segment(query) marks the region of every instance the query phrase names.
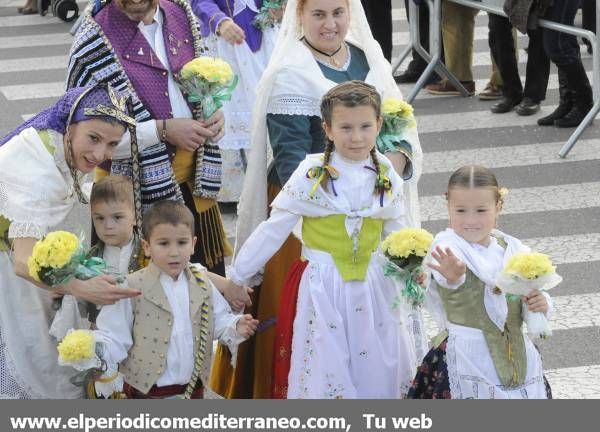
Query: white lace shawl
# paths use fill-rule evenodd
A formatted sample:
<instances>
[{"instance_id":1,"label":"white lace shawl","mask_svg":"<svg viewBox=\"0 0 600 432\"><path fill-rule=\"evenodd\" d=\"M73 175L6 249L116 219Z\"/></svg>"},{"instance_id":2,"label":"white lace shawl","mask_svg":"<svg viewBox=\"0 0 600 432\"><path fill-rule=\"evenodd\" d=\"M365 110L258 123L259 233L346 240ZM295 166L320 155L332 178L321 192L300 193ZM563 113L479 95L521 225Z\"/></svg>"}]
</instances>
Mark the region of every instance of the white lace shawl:
<instances>
[{"instance_id":1,"label":"white lace shawl","mask_svg":"<svg viewBox=\"0 0 600 432\"><path fill-rule=\"evenodd\" d=\"M429 250L434 250L438 245L443 248L450 247L454 254L465 263L468 268L485 284L484 302L487 314L498 328L503 331L508 312L506 300L504 295L497 295L493 293L497 273L491 270L492 266L484 259L474 246L455 233L452 229L449 228L437 234ZM443 304L432 277L426 295L426 306L440 329L447 328L448 323ZM530 250L520 240L496 230L493 230L496 236L505 240L507 244L503 258L502 269L510 257L516 253ZM424 260L428 261L435 261L429 254Z\"/></svg>"},{"instance_id":2,"label":"white lace shawl","mask_svg":"<svg viewBox=\"0 0 600 432\"><path fill-rule=\"evenodd\" d=\"M270 148L266 124L266 116L267 112L302 115L319 115L319 106L321 98L335 83L326 79L309 50L299 40L303 33L296 14L297 0L288 0L277 42L269 64L262 77L257 89L258 98L254 107L251 136L251 147L244 185L238 208L238 220L236 230L236 253L252 232L267 216L267 170ZM377 86L384 97L403 97L393 78L390 65L384 57L380 47L372 35L361 4L359 0L349 0L351 20L347 40L364 51L370 68L366 81ZM420 226L420 214L418 204L417 183L422 170L422 153L416 129L411 129L407 138L413 149L413 177L403 184L407 223L412 226Z\"/></svg>"}]
</instances>

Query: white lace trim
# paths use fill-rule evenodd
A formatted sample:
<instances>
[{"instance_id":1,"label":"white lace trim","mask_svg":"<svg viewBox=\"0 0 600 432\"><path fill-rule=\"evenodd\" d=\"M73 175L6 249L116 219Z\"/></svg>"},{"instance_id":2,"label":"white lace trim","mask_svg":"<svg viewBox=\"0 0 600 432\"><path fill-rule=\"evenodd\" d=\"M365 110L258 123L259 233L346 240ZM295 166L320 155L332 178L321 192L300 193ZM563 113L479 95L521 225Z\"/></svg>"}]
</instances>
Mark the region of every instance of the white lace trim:
<instances>
[{"instance_id":1,"label":"white lace trim","mask_svg":"<svg viewBox=\"0 0 600 432\"><path fill-rule=\"evenodd\" d=\"M452 399L462 399L462 394L460 386L460 380L458 374L456 356L456 336L450 334L447 341L446 350L446 358L448 377L449 381L450 393Z\"/></svg>"},{"instance_id":2,"label":"white lace trim","mask_svg":"<svg viewBox=\"0 0 600 432\"><path fill-rule=\"evenodd\" d=\"M282 94L271 97L269 100L267 108L267 113L276 114L299 115L316 116L320 116L320 100L308 96L304 96L296 94Z\"/></svg>"},{"instance_id":3,"label":"white lace trim","mask_svg":"<svg viewBox=\"0 0 600 432\"><path fill-rule=\"evenodd\" d=\"M16 371L13 361L2 336L2 329L0 325L0 399L37 399L42 398L42 395L36 393L23 382Z\"/></svg>"},{"instance_id":4,"label":"white lace trim","mask_svg":"<svg viewBox=\"0 0 600 432\"><path fill-rule=\"evenodd\" d=\"M9 227L8 234L9 239L20 238L30 238L41 239L46 233L46 227L34 223L26 222L12 222Z\"/></svg>"}]
</instances>

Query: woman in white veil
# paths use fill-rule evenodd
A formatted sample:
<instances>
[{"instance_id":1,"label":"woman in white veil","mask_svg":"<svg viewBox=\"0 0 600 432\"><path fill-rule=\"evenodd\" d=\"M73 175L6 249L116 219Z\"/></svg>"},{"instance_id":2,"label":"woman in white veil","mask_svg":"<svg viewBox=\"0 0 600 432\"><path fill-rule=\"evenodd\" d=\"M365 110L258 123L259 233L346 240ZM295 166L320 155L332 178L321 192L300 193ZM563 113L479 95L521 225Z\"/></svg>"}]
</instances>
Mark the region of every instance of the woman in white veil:
<instances>
[{"instance_id":1,"label":"woman in white veil","mask_svg":"<svg viewBox=\"0 0 600 432\"><path fill-rule=\"evenodd\" d=\"M258 98L254 106L251 138L252 142L244 186L238 209L238 221L236 229L236 252L256 227L268 217L267 166L273 157L267 124L267 115L320 116L319 108L321 97L332 87L340 83L327 78L317 60L315 51L323 53L302 39L304 35L300 18L302 8L317 1L320 9L342 6L348 8L349 21L348 32L341 47L346 46L350 63L350 52L359 52L366 61L367 71L365 81L375 86L385 98L390 97L403 98L393 78L390 65L384 57L380 47L371 34L360 0L288 0L279 35L273 54L257 88ZM220 348L211 379L213 387L228 397L271 397L271 375L275 329L271 327L257 334L254 348L248 345L239 352L237 372L233 372L224 361L225 355ZM275 257L267 264L264 282L254 300L258 319L267 324L275 321L284 276L294 260L299 258L300 244L294 239L285 243L279 254L287 257ZM406 179L404 187L407 221L412 226L420 226L417 190L417 182L421 174L422 154L416 129L411 129L405 138L411 151L386 154ZM251 375L252 388L250 392L236 391L235 374L242 381L241 375ZM347 64L339 68L324 65L342 72ZM310 152L321 152L323 143L317 143L321 148ZM304 154L298 156L298 162L304 159ZM279 187L285 182L286 178L281 178ZM349 75L346 79L361 79Z\"/></svg>"}]
</instances>

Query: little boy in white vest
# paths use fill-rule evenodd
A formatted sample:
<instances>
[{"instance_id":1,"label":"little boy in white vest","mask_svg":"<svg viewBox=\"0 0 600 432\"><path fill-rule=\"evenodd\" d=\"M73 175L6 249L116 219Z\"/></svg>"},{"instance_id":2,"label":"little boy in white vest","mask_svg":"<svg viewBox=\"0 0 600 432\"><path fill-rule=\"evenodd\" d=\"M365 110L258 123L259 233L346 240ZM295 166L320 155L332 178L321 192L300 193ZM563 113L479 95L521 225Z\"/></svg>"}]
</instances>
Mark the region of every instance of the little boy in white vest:
<instances>
[{"instance_id":1,"label":"little boy in white vest","mask_svg":"<svg viewBox=\"0 0 600 432\"><path fill-rule=\"evenodd\" d=\"M251 315L235 315L228 304L207 276L206 269L199 265L188 263L196 242L193 215L185 205L174 201L163 201L154 205L145 213L142 228L143 238L142 243L145 254L151 258L149 266L127 276L127 286L143 291L140 297L122 300L113 305L103 307L97 319L96 339L104 345L103 358L106 362L109 370L116 371L117 362L125 381L123 392L130 398L166 398L171 397L202 398L207 388L212 356L212 341L217 338L235 352L238 344L254 334L258 323ZM100 381L110 379L109 372Z\"/></svg>"}]
</instances>

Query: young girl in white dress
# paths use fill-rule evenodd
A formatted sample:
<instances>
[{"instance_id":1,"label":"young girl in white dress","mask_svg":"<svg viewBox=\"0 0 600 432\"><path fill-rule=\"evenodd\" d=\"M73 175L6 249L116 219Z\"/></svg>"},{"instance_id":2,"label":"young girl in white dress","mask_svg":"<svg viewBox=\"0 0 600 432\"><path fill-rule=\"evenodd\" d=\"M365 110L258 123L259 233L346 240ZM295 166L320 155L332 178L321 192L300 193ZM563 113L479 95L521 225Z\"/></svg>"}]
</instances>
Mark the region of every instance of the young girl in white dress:
<instances>
[{"instance_id":1,"label":"young girl in white dress","mask_svg":"<svg viewBox=\"0 0 600 432\"><path fill-rule=\"evenodd\" d=\"M375 253L383 236L404 226L402 179L395 172L389 160L375 150L375 141L381 126L381 99L374 87L361 81L348 81L331 89L322 100L321 109L326 139L325 153L308 155L296 170L273 202L270 218L259 225L240 250L231 269L230 278L239 285L250 283L252 278L279 248L293 229L303 243L302 255L307 263L298 279L300 286L285 285L284 292L298 290L291 348L291 359L287 389L287 398L399 398L406 393L416 365L414 343L400 309L393 306L398 290L393 280L384 276L383 267Z\"/></svg>"},{"instance_id":2,"label":"young girl in white dress","mask_svg":"<svg viewBox=\"0 0 600 432\"><path fill-rule=\"evenodd\" d=\"M495 285L496 277L513 254L529 249L517 239L494 229L503 203L503 192L490 169L479 166L465 166L454 172L449 181L447 194L450 228L436 235L428 258L432 276L427 292L427 307L440 328L445 329L433 342L433 347L424 359L410 389L409 398L493 399L543 399L552 397L550 388L544 377L541 356L531 340L523 334L522 306L524 301L530 311L548 314L551 309L550 296L537 290L527 297L513 299L505 296Z\"/></svg>"}]
</instances>

